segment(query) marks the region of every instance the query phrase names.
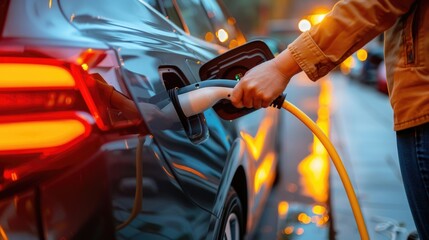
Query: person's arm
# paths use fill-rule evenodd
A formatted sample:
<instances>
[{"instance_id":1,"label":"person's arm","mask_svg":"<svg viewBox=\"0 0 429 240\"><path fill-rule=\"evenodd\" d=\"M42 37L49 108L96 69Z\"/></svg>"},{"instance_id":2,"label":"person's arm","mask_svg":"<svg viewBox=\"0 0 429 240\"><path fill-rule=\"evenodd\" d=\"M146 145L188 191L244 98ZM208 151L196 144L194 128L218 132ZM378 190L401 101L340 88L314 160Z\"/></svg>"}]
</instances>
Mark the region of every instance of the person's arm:
<instances>
[{"instance_id":1,"label":"person's arm","mask_svg":"<svg viewBox=\"0 0 429 240\"><path fill-rule=\"evenodd\" d=\"M305 72L310 79L316 80L325 75L345 59L372 39L393 25L397 19L408 11L416 0L345 0L337 3L332 10L319 25L315 26L309 31L302 34L281 53L274 59L263 63L248 71L233 90L231 101L237 107L266 107L284 90L292 76L301 70Z\"/></svg>"},{"instance_id":2,"label":"person's arm","mask_svg":"<svg viewBox=\"0 0 429 240\"><path fill-rule=\"evenodd\" d=\"M320 24L315 26L309 31L302 34L292 43L288 47L294 58L302 69L310 79L316 80L325 75L353 53L362 47L371 40L389 28L403 15L410 9L415 0L344 0L338 2Z\"/></svg>"}]
</instances>

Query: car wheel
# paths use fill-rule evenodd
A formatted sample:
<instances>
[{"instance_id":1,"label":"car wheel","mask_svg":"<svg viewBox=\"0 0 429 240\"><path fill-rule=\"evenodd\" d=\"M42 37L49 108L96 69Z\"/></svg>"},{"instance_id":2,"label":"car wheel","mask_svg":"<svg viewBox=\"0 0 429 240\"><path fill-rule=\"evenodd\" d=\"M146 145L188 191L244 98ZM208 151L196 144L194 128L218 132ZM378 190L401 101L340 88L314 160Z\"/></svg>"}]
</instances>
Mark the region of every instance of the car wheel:
<instances>
[{"instance_id":1,"label":"car wheel","mask_svg":"<svg viewBox=\"0 0 429 240\"><path fill-rule=\"evenodd\" d=\"M239 198L235 190L231 187L228 193L224 209L222 213L221 222L222 227L219 235L218 240L242 240L244 231L242 216L242 206Z\"/></svg>"}]
</instances>

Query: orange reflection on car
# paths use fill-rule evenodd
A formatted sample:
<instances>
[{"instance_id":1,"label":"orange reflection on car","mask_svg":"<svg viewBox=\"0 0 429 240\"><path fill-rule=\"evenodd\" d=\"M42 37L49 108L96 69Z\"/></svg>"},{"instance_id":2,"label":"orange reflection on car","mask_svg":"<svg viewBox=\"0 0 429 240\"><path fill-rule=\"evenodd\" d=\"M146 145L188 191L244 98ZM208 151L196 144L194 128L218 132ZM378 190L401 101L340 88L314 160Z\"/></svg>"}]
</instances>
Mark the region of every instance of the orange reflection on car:
<instances>
[{"instance_id":1,"label":"orange reflection on car","mask_svg":"<svg viewBox=\"0 0 429 240\"><path fill-rule=\"evenodd\" d=\"M197 176L206 180L208 179L205 175L198 171L192 168L182 165L175 163L174 162L173 166L178 169L188 172Z\"/></svg>"},{"instance_id":2,"label":"orange reflection on car","mask_svg":"<svg viewBox=\"0 0 429 240\"><path fill-rule=\"evenodd\" d=\"M0 239L7 240L9 239L6 234L6 233L0 224Z\"/></svg>"},{"instance_id":3,"label":"orange reflection on car","mask_svg":"<svg viewBox=\"0 0 429 240\"><path fill-rule=\"evenodd\" d=\"M273 127L272 126L274 122L271 118L265 117L262 121L255 136L256 137L253 137L249 134L243 131L240 132L240 136L241 135L254 159L257 161L261 155L262 152L264 148L264 143L267 136L269 129Z\"/></svg>"},{"instance_id":4,"label":"orange reflection on car","mask_svg":"<svg viewBox=\"0 0 429 240\"><path fill-rule=\"evenodd\" d=\"M270 174L275 158L275 154L271 152L264 158L262 163L259 166L255 173L254 188L255 192L259 192L263 184L267 182L271 176L272 177L274 176Z\"/></svg>"}]
</instances>

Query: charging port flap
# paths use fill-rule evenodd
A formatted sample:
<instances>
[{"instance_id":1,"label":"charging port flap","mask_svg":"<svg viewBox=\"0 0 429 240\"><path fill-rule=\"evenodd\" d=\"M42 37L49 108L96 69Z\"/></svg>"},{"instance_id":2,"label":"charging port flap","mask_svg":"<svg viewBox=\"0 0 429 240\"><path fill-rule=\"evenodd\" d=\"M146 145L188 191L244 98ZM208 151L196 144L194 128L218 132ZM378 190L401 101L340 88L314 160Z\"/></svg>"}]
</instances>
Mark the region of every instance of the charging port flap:
<instances>
[{"instance_id":1,"label":"charging port flap","mask_svg":"<svg viewBox=\"0 0 429 240\"><path fill-rule=\"evenodd\" d=\"M275 57L267 45L263 41L257 40L245 44L230 50L224 53L204 64L200 69L199 74L202 81L208 81L211 79L231 79L232 81L236 81L243 76L247 71L263 62L267 61ZM235 119L253 111L256 109L242 108L235 108L229 100L221 100L212 107L222 119L229 120Z\"/></svg>"}]
</instances>

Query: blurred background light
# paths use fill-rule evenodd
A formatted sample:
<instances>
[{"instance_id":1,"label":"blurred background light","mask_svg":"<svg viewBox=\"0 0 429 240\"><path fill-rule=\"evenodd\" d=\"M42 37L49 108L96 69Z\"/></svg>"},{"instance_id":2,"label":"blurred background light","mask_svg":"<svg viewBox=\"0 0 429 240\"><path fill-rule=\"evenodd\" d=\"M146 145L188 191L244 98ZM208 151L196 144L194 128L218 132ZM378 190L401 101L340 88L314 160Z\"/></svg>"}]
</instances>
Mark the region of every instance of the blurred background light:
<instances>
[{"instance_id":1,"label":"blurred background light","mask_svg":"<svg viewBox=\"0 0 429 240\"><path fill-rule=\"evenodd\" d=\"M362 61L362 62L366 61L368 56L368 52L364 49L361 49L356 52L356 53L358 60Z\"/></svg>"},{"instance_id":2,"label":"blurred background light","mask_svg":"<svg viewBox=\"0 0 429 240\"><path fill-rule=\"evenodd\" d=\"M229 37L227 32L223 29L219 29L216 33L217 36L220 42L222 42L222 43L228 40Z\"/></svg>"},{"instance_id":3,"label":"blurred background light","mask_svg":"<svg viewBox=\"0 0 429 240\"><path fill-rule=\"evenodd\" d=\"M298 26L298 27L301 32L305 32L309 30L310 30L312 25L310 21L306 19L303 19L299 21Z\"/></svg>"}]
</instances>

